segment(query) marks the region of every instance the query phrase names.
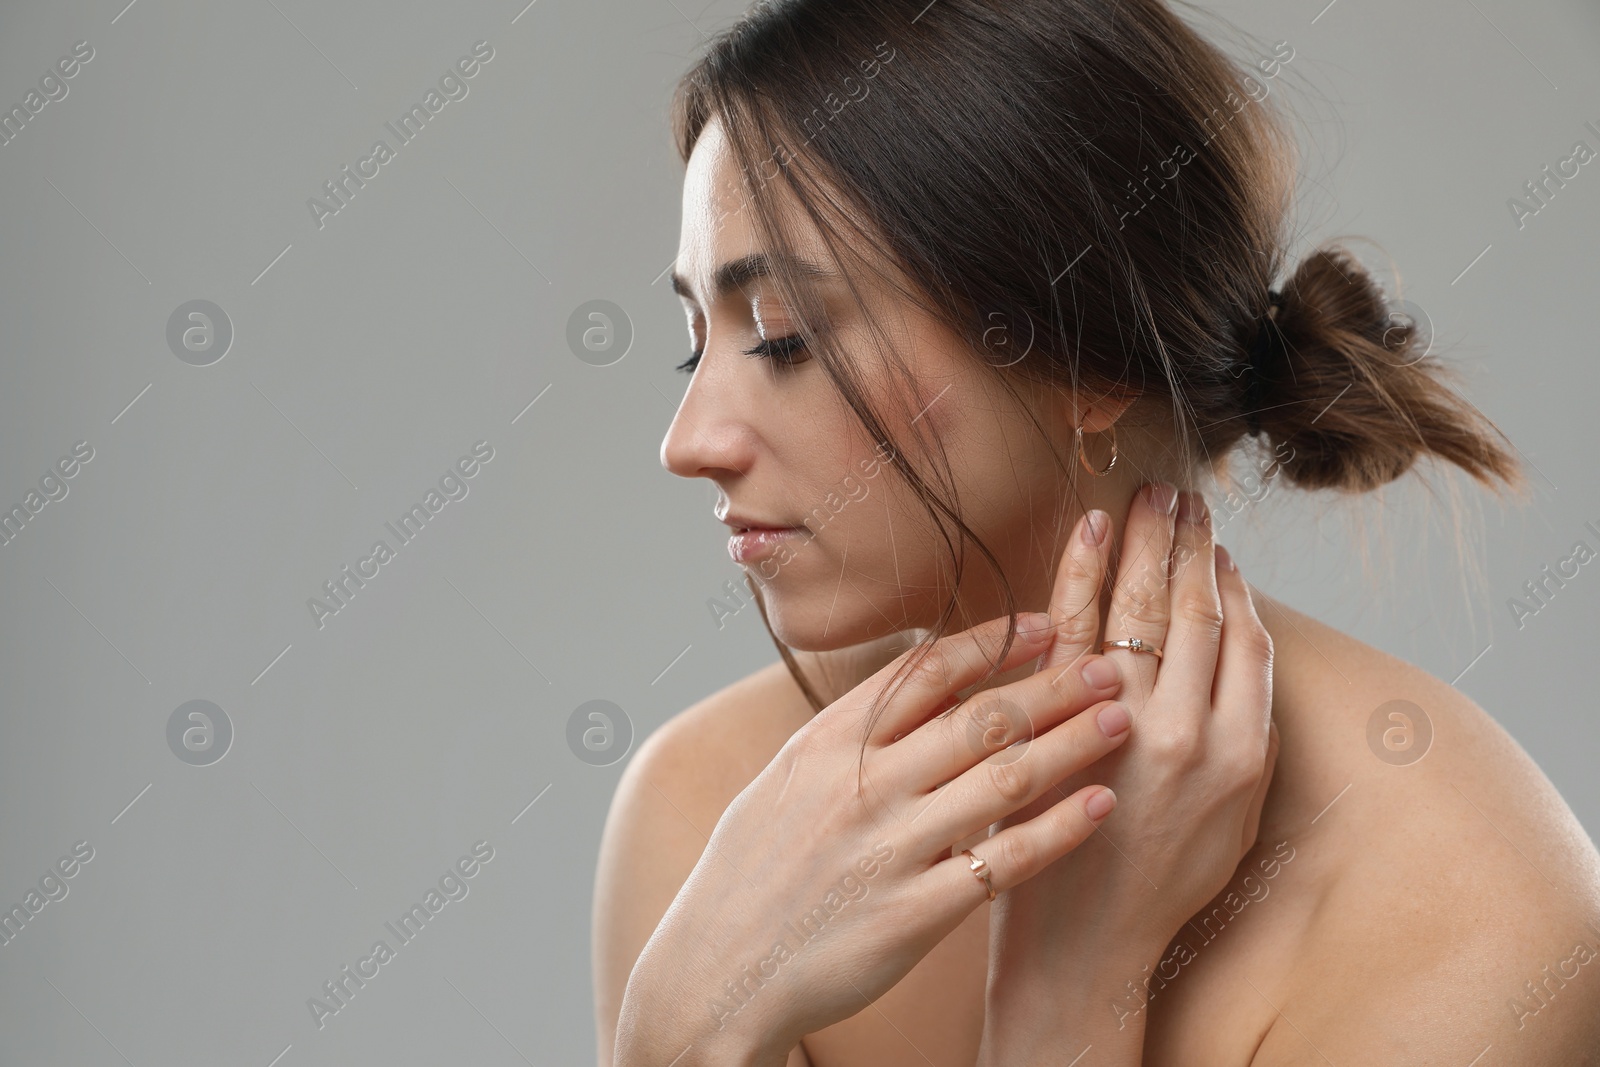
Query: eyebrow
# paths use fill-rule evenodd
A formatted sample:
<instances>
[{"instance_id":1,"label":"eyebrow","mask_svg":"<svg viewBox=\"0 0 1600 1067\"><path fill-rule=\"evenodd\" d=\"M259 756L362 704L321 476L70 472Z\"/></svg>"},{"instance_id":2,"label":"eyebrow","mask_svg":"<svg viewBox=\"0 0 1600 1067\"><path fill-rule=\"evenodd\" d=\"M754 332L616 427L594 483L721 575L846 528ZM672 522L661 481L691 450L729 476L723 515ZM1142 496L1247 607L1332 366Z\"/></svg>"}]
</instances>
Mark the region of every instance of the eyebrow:
<instances>
[{"instance_id":1,"label":"eyebrow","mask_svg":"<svg viewBox=\"0 0 1600 1067\"><path fill-rule=\"evenodd\" d=\"M751 281L772 275L778 263L786 263L804 277L818 279L831 279L839 277L836 272L797 256L777 256L766 253L753 253L722 264L714 273L712 286L713 300L740 289ZM675 269L670 276L673 292L682 297L694 299L686 281Z\"/></svg>"}]
</instances>

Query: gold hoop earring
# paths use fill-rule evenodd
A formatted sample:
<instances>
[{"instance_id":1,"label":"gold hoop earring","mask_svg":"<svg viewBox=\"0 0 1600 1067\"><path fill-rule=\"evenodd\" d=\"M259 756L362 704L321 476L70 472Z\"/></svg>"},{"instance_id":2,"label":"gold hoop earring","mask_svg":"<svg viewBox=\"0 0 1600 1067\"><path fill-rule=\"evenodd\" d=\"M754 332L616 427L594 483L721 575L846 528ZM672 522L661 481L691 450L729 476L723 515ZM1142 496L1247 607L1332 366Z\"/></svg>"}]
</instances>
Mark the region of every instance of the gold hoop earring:
<instances>
[{"instance_id":1,"label":"gold hoop earring","mask_svg":"<svg viewBox=\"0 0 1600 1067\"><path fill-rule=\"evenodd\" d=\"M1097 470L1091 466L1086 457L1083 447L1083 431L1081 423L1075 429L1075 448L1081 464L1092 476L1099 477L1107 475L1114 467L1118 457L1116 442L1115 423L1108 429L1111 436L1111 457L1104 468Z\"/></svg>"}]
</instances>

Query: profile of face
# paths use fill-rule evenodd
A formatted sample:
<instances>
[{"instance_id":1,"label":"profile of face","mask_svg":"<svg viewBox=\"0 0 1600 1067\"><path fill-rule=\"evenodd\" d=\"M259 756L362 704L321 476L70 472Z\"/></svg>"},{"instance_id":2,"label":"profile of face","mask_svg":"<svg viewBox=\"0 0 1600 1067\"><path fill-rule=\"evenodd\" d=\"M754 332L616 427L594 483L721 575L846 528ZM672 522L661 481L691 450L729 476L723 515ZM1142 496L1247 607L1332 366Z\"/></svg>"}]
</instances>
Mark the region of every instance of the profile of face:
<instances>
[{"instance_id":1,"label":"profile of face","mask_svg":"<svg viewBox=\"0 0 1600 1067\"><path fill-rule=\"evenodd\" d=\"M812 326L827 333L869 387L868 401L906 454L898 456L871 438L819 360L786 340L796 334L796 318L759 267L740 272L725 291L713 292L721 267L765 253L742 197L739 166L718 121L710 122L687 162L674 282L687 312L694 374L660 448L663 467L684 478L707 478L716 485L716 518L759 526L799 528L740 562L762 591L771 628L780 641L798 650L825 651L935 624L952 593L951 547L897 468L911 462L996 556L1018 599L1017 610L1044 608L1061 545L1082 509L1070 476L1075 406L1071 392L1005 389L967 343L887 286L857 276L866 307L858 307L815 225L800 212L783 212L797 256L821 270L811 280L827 321ZM1004 612L997 575L968 543L953 624L963 628ZM898 361L883 358L868 321L891 339ZM793 202L782 182L771 183L780 201ZM847 237L833 237L863 255Z\"/></svg>"}]
</instances>

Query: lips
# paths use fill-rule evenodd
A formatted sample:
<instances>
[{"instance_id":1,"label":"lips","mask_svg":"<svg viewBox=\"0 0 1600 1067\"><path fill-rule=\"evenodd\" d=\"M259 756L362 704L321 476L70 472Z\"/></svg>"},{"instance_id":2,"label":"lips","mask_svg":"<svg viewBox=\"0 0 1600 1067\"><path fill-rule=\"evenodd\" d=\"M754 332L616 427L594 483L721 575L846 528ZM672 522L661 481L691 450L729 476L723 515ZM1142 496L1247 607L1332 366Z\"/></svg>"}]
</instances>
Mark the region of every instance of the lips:
<instances>
[{"instance_id":1,"label":"lips","mask_svg":"<svg viewBox=\"0 0 1600 1067\"><path fill-rule=\"evenodd\" d=\"M794 526L763 521L755 518L730 514L720 519L737 533L794 530Z\"/></svg>"},{"instance_id":2,"label":"lips","mask_svg":"<svg viewBox=\"0 0 1600 1067\"><path fill-rule=\"evenodd\" d=\"M797 527L785 528L756 528L736 529L729 537L728 548L731 557L738 563L750 563L775 551L779 546L800 533L801 529Z\"/></svg>"}]
</instances>

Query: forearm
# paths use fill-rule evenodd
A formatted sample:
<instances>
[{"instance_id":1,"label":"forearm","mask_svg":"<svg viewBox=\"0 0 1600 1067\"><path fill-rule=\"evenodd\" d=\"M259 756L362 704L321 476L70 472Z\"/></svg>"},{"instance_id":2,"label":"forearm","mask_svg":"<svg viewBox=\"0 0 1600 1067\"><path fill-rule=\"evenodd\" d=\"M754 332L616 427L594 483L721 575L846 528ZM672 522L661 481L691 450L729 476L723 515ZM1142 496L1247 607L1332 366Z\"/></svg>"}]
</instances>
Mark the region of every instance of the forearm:
<instances>
[{"instance_id":1,"label":"forearm","mask_svg":"<svg viewBox=\"0 0 1600 1067\"><path fill-rule=\"evenodd\" d=\"M986 1016L977 1067L1030 1067L1037 1064L1063 1067L1091 1046L1096 1067L1135 1067L1142 1063L1146 1013L1141 1009L1148 994L1142 981L1159 957L1159 951L1084 949L1068 957L1040 958L1025 951L1007 951L1003 944L992 958L986 997Z\"/></svg>"}]
</instances>

